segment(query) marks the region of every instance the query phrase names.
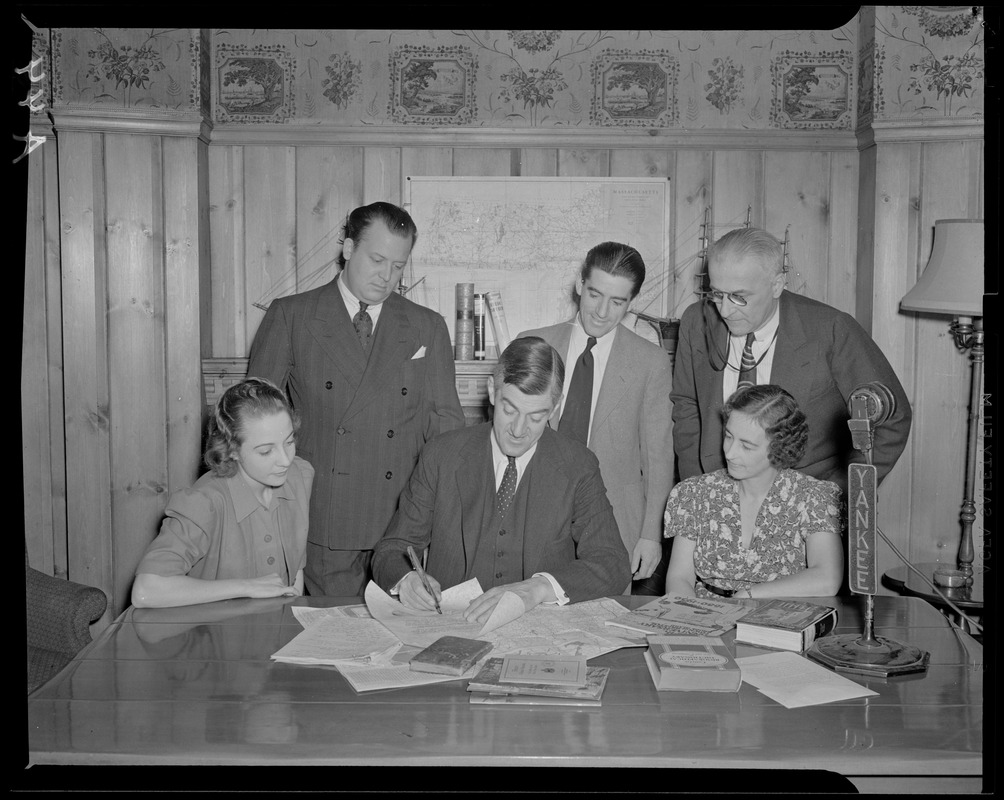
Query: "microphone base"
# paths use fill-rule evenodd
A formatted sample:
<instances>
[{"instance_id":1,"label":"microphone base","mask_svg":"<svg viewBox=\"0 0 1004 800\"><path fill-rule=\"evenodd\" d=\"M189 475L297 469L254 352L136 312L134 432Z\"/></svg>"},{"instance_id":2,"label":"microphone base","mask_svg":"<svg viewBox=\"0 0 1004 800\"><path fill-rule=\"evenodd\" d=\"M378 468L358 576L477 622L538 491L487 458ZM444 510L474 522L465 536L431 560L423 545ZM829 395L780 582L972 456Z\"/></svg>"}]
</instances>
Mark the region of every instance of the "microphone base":
<instances>
[{"instance_id":1,"label":"microphone base","mask_svg":"<svg viewBox=\"0 0 1004 800\"><path fill-rule=\"evenodd\" d=\"M929 656L928 652L913 646L877 636L867 643L861 634L829 635L815 641L805 653L808 657L836 671L883 678L927 671Z\"/></svg>"}]
</instances>

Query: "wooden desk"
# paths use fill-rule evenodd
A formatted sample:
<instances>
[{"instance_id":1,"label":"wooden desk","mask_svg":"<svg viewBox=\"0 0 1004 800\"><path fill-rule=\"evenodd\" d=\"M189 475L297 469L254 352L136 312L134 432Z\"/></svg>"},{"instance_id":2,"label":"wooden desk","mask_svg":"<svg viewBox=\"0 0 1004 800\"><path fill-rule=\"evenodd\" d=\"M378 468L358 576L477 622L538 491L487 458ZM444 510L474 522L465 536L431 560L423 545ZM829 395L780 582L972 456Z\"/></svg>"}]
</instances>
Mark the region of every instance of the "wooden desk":
<instances>
[{"instance_id":1,"label":"wooden desk","mask_svg":"<svg viewBox=\"0 0 1004 800\"><path fill-rule=\"evenodd\" d=\"M983 676L982 645L950 627L944 617L919 598L876 597L876 633L930 650L932 663L926 674L890 680L859 678L879 695L804 709L786 709L745 684L737 694L655 692L640 649L622 649L590 661L613 667L601 708L469 706L464 681L357 695L335 669L274 663L268 657L302 630L290 610L291 604L336 605L339 599L237 600L166 610L127 610L66 668L28 698L29 761L33 764L362 765L540 766L820 769L847 775L860 790L889 792L980 791L982 774ZM860 632L860 603L840 600L840 632ZM738 645L737 656L759 653L756 648ZM635 607L648 598L618 598Z\"/></svg>"}]
</instances>

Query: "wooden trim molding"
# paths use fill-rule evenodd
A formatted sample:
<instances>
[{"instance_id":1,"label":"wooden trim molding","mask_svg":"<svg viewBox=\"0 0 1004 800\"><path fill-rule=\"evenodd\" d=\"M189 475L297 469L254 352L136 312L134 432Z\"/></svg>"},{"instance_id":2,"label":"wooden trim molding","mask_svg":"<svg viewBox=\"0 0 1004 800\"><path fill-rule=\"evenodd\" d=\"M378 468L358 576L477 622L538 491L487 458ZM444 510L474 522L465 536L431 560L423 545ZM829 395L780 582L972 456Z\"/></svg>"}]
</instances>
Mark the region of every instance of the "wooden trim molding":
<instances>
[{"instance_id":1,"label":"wooden trim molding","mask_svg":"<svg viewBox=\"0 0 1004 800\"><path fill-rule=\"evenodd\" d=\"M100 111L93 107L84 108L60 107L52 109L52 117L55 131L66 130L96 133L120 133L164 136L197 137L208 143L211 139L212 123L206 120L197 112L171 112L148 109L139 113L129 109L102 108Z\"/></svg>"},{"instance_id":2,"label":"wooden trim molding","mask_svg":"<svg viewBox=\"0 0 1004 800\"><path fill-rule=\"evenodd\" d=\"M900 143L963 140L984 139L984 121L981 117L959 120L940 118L927 120L893 120L877 121L857 132L858 149L862 150L880 143Z\"/></svg>"},{"instance_id":3,"label":"wooden trim molding","mask_svg":"<svg viewBox=\"0 0 1004 800\"><path fill-rule=\"evenodd\" d=\"M756 150L856 150L857 141L853 131L736 130L624 129L615 130L559 128L547 129L525 128L431 128L427 126L376 126L222 125L213 127L211 143L227 145L322 145L417 147L425 146L497 148L502 147L582 149L689 149Z\"/></svg>"}]
</instances>

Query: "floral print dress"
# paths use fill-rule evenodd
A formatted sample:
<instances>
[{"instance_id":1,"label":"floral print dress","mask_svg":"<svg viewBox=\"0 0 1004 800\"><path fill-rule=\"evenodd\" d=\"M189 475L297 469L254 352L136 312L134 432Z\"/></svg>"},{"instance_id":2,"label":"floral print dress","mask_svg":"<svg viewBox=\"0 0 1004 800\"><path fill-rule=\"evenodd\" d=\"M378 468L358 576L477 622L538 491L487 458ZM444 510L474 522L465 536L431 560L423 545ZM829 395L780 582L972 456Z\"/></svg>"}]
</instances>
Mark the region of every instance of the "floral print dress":
<instances>
[{"instance_id":1,"label":"floral print dress","mask_svg":"<svg viewBox=\"0 0 1004 800\"><path fill-rule=\"evenodd\" d=\"M755 527L748 549L741 545L742 535L738 483L723 470L690 478L673 487L665 513L665 537L682 536L695 542L694 569L698 577L720 588L740 590L806 569L806 539L813 533L824 531L841 532L840 488L828 481L821 481L791 469L779 470L757 514ZM695 586L697 597L717 597L698 581Z\"/></svg>"}]
</instances>

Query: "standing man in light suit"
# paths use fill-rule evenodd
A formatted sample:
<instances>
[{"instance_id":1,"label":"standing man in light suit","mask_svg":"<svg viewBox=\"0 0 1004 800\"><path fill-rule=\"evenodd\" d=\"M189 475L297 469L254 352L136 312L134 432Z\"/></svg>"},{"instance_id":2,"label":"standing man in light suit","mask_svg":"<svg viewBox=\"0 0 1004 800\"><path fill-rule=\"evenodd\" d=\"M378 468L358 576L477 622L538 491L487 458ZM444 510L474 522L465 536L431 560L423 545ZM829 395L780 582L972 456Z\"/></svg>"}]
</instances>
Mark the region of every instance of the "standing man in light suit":
<instances>
[{"instance_id":1,"label":"standing man in light suit","mask_svg":"<svg viewBox=\"0 0 1004 800\"><path fill-rule=\"evenodd\" d=\"M346 220L340 276L323 287L272 301L260 326L250 352L248 375L270 379L286 391L302 419L297 451L317 470L311 499L304 579L309 595L360 596L369 577L373 547L384 533L425 442L441 432L464 426L464 417L456 391L454 362L447 326L440 315L394 292L418 234L410 214L392 204L380 202L355 209Z\"/></svg>"},{"instance_id":2,"label":"standing man in light suit","mask_svg":"<svg viewBox=\"0 0 1004 800\"><path fill-rule=\"evenodd\" d=\"M576 286L580 310L571 321L523 333L519 336L539 336L552 345L569 365L565 375L563 408L552 420L560 433L584 442L596 455L622 539L631 558L632 586L624 589L635 594L663 595L668 550L663 558L663 512L674 481L671 404L672 370L668 353L620 324L645 280L645 263L636 249L622 243L604 242L588 251Z\"/></svg>"}]
</instances>

